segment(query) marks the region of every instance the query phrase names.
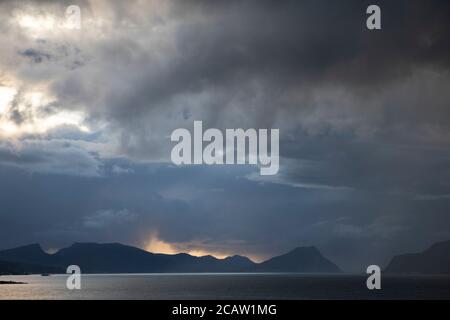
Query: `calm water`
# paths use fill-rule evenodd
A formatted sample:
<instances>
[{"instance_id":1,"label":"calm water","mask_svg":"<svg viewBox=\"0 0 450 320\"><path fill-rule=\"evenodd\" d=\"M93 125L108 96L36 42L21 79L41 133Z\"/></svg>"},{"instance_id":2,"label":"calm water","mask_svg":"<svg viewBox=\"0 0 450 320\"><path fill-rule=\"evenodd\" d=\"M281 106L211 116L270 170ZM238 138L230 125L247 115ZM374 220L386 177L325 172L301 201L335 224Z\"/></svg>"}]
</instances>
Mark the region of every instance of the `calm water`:
<instances>
[{"instance_id":1,"label":"calm water","mask_svg":"<svg viewBox=\"0 0 450 320\"><path fill-rule=\"evenodd\" d=\"M25 282L28 284L0 285L0 299L450 299L450 276L383 276L382 281L382 291L368 291L365 284L366 278L362 276L342 275L325 275L271 274L148 274L136 275L127 274L123 275L82 275L82 290L66 290L66 275L54 275L49 277L35 276L1 276L0 280L4 281L8 280Z\"/></svg>"}]
</instances>

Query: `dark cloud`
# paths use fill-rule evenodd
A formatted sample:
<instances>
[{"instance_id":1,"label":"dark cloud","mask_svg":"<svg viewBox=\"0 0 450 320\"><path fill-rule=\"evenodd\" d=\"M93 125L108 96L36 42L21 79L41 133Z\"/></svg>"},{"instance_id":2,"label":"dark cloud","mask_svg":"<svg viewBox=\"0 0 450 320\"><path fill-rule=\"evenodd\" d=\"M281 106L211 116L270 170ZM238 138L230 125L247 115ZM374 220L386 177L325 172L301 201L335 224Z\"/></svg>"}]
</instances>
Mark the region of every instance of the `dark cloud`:
<instances>
[{"instance_id":1,"label":"dark cloud","mask_svg":"<svg viewBox=\"0 0 450 320\"><path fill-rule=\"evenodd\" d=\"M45 141L26 140L17 145L13 142L0 144L0 166L19 168L32 173L62 174L69 175L94 176L100 176L102 173L102 165L98 157L95 153L86 150L72 141L57 140Z\"/></svg>"},{"instance_id":2,"label":"dark cloud","mask_svg":"<svg viewBox=\"0 0 450 320\"><path fill-rule=\"evenodd\" d=\"M51 57L50 54L43 52L30 48L23 51L19 52L19 54L25 57L29 58L35 63L40 63L44 61L44 60L48 60L52 58Z\"/></svg>"},{"instance_id":3,"label":"dark cloud","mask_svg":"<svg viewBox=\"0 0 450 320\"><path fill-rule=\"evenodd\" d=\"M358 1L331 3L323 1L284 1L279 3L250 1L219 3L174 1L160 18L151 20L141 30L115 26L110 38L95 43L93 48L85 48L95 59L78 73L71 73L54 84L54 90L61 100L78 106L84 104L92 116L113 123L121 138L123 152L138 158L150 158L168 153L159 141L177 127L185 126L195 119L202 119L211 126L226 127L240 126L255 127L280 126L285 134L293 127L316 131L328 126L335 130L346 130L355 134L367 131L385 135L388 130L387 140L400 135L409 135L411 128L437 130L434 139L448 134L448 123L443 127L439 125L446 120L448 95L444 84L448 83L448 5L440 1L433 3L422 1L380 2L383 12L383 31L370 33L365 27L366 3ZM120 13L121 19L132 22L136 14L132 6ZM315 123L304 123L306 118L312 117Z\"/></svg>"}]
</instances>

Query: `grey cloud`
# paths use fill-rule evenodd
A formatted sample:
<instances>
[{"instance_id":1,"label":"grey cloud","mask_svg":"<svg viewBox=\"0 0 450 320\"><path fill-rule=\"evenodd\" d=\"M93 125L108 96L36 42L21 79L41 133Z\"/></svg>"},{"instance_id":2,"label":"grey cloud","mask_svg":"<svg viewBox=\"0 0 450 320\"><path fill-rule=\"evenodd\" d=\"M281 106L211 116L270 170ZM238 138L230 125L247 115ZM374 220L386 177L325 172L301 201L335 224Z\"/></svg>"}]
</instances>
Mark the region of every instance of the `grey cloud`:
<instances>
[{"instance_id":1,"label":"grey cloud","mask_svg":"<svg viewBox=\"0 0 450 320\"><path fill-rule=\"evenodd\" d=\"M125 209L116 211L112 210L100 210L91 215L84 217L84 225L88 228L105 228L111 227L114 225L133 222L136 218L136 215L132 213Z\"/></svg>"},{"instance_id":2,"label":"grey cloud","mask_svg":"<svg viewBox=\"0 0 450 320\"><path fill-rule=\"evenodd\" d=\"M30 48L23 51L19 52L20 55L30 58L34 63L40 63L44 61L44 60L48 60L52 58L51 57L50 54L33 49Z\"/></svg>"},{"instance_id":3,"label":"grey cloud","mask_svg":"<svg viewBox=\"0 0 450 320\"><path fill-rule=\"evenodd\" d=\"M118 165L113 165L112 170L111 168L112 173L117 174L126 174L135 172L130 168L125 168Z\"/></svg>"},{"instance_id":4,"label":"grey cloud","mask_svg":"<svg viewBox=\"0 0 450 320\"><path fill-rule=\"evenodd\" d=\"M45 140L41 141L31 140L32 141L22 140L24 141L9 143L2 143L0 146L0 164L20 168L27 171L54 174L62 174L88 176L95 177L101 175L101 162L95 154L91 153L69 141L63 141Z\"/></svg>"},{"instance_id":5,"label":"grey cloud","mask_svg":"<svg viewBox=\"0 0 450 320\"><path fill-rule=\"evenodd\" d=\"M109 121L120 138L122 152L134 157L148 159L167 159L168 150L165 139L174 128L188 125L194 119L202 119L211 126L228 127L239 126L256 127L280 126L284 133L299 127L314 133L329 129L345 130L354 135L377 133L383 139L409 135L415 126L422 130L431 129L435 123L445 121L440 112L446 112L445 101L446 91L443 84L448 83L448 64L445 43L448 21L444 18L448 7L441 2L433 6L419 0L410 5L403 2L394 5L389 2L382 2L384 29L378 34L369 33L365 28L364 3L349 1L342 3L287 1L276 5L269 2L222 3L217 5L203 2L173 2L169 5L170 10L154 23L161 28L149 33L145 28L132 29L134 38L123 38L128 29L117 26L108 38L81 49L96 58L80 72L68 74L54 84L55 93L68 105L86 105L86 111L94 118ZM433 139L440 139L448 133L448 123L443 127L437 127ZM120 14L121 20L133 19L135 13L131 6ZM419 90L431 81L438 85L426 90ZM426 18L433 13L437 13L432 23ZM427 112L422 106L421 101L427 101ZM164 34L170 41L160 41ZM425 45L422 40L431 34ZM407 14L415 19L402 18Z\"/></svg>"}]
</instances>

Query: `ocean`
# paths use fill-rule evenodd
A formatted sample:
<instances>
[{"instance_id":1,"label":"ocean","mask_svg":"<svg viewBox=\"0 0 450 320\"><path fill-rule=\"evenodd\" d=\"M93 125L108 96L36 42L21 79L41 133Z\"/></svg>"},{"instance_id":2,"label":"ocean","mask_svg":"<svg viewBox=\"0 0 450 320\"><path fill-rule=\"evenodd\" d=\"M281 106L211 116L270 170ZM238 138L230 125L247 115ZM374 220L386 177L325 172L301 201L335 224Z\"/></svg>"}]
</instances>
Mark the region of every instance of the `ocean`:
<instances>
[{"instance_id":1,"label":"ocean","mask_svg":"<svg viewBox=\"0 0 450 320\"><path fill-rule=\"evenodd\" d=\"M366 276L358 275L288 274L247 274L240 274L86 274L81 276L81 290L67 290L66 285L67 275L53 275L45 277L38 275L16 276L1 276L0 281L12 281L23 282L27 284L0 284L0 299L137 299L176 300L217 299L221 300L234 299L374 299L450 299L450 276L382 276L381 290L368 290L366 286Z\"/></svg>"}]
</instances>

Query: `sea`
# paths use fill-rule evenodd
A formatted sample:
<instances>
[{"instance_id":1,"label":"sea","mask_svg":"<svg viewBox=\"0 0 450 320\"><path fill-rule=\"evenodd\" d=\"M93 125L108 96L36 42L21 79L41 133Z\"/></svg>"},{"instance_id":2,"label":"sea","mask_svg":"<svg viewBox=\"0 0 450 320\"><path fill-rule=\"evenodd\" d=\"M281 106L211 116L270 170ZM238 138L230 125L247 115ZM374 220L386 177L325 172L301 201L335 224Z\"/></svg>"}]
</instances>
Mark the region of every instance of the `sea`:
<instances>
[{"instance_id":1,"label":"sea","mask_svg":"<svg viewBox=\"0 0 450 320\"><path fill-rule=\"evenodd\" d=\"M205 273L204 274L81 274L81 290L68 290L66 284L69 275L55 275L45 276L37 275L15 276L0 276L0 281L7 281L24 282L24 284L0 284L0 299L43 299L70 300L74 299L97 300L123 299L128 300L138 299L153 300L194 300L201 299L212 300L283 299L338 299L450 299L450 276L426 276L422 275L394 276L382 276L380 290L368 290L366 284L367 276L344 274L334 275L312 274L277 274L271 273L263 274L259 273L253 274L248 273L218 274Z\"/></svg>"}]
</instances>

